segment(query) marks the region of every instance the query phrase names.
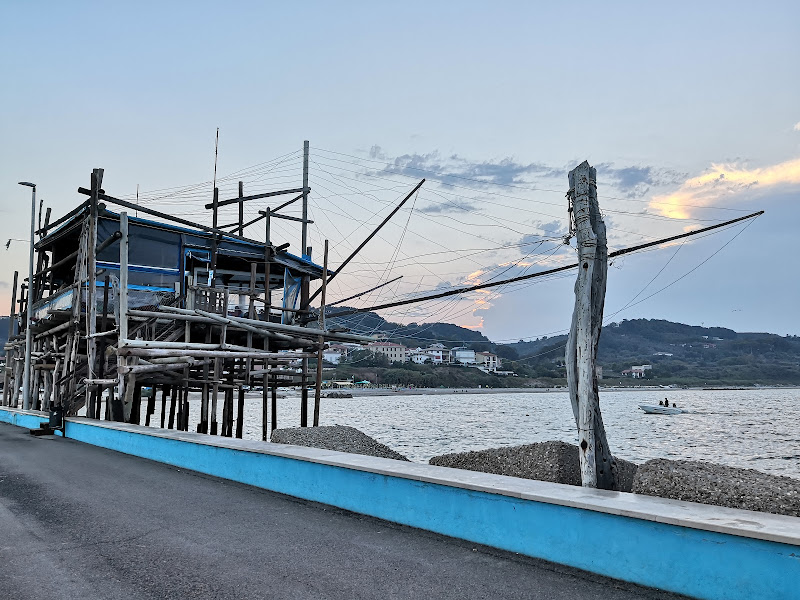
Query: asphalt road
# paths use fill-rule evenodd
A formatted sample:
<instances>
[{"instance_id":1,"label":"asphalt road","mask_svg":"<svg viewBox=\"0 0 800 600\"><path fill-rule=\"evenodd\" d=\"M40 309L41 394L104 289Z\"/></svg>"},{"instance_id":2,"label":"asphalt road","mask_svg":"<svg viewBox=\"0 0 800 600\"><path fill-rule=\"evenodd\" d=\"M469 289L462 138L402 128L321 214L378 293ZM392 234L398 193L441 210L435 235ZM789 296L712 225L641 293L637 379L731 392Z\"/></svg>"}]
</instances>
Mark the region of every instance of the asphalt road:
<instances>
[{"instance_id":1,"label":"asphalt road","mask_svg":"<svg viewBox=\"0 0 800 600\"><path fill-rule=\"evenodd\" d=\"M635 598L674 599L678 597L410 528L63 439L30 437L27 430L0 423L0 598L26 599L285 598L355 599L360 598L490 598L631 600Z\"/></svg>"}]
</instances>

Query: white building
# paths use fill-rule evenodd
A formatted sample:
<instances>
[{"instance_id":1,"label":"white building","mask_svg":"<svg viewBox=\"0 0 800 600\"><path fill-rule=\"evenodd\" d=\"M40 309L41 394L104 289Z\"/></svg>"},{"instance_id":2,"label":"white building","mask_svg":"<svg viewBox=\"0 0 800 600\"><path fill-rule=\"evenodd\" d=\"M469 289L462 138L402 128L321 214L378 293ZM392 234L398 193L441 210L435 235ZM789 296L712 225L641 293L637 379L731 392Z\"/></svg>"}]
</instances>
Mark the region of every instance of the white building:
<instances>
[{"instance_id":1,"label":"white building","mask_svg":"<svg viewBox=\"0 0 800 600\"><path fill-rule=\"evenodd\" d=\"M341 360L347 356L339 350L335 349L327 349L323 351L323 361L336 365L340 364Z\"/></svg>"},{"instance_id":2,"label":"white building","mask_svg":"<svg viewBox=\"0 0 800 600\"><path fill-rule=\"evenodd\" d=\"M489 352L478 352L474 354L476 363L487 371L495 372L500 364L500 362L497 355Z\"/></svg>"},{"instance_id":3,"label":"white building","mask_svg":"<svg viewBox=\"0 0 800 600\"><path fill-rule=\"evenodd\" d=\"M423 350L423 353L427 355L431 360L433 364L441 364L450 362L450 351L441 344L433 344Z\"/></svg>"},{"instance_id":4,"label":"white building","mask_svg":"<svg viewBox=\"0 0 800 600\"><path fill-rule=\"evenodd\" d=\"M372 342L366 346L366 349L376 354L385 355L390 362L408 362L409 351L408 348L400 344L389 342Z\"/></svg>"},{"instance_id":5,"label":"white building","mask_svg":"<svg viewBox=\"0 0 800 600\"><path fill-rule=\"evenodd\" d=\"M476 355L475 351L464 347L459 347L451 349L451 361L457 363L471 365L476 364Z\"/></svg>"}]
</instances>

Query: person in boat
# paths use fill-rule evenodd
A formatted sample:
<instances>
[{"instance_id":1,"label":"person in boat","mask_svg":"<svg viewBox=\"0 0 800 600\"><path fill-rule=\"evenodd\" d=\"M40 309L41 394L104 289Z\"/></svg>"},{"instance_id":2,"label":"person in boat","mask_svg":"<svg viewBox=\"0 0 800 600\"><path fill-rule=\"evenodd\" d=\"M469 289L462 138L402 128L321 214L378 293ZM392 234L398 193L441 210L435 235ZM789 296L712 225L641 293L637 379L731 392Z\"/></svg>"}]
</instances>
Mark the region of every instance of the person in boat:
<instances>
[{"instance_id":1,"label":"person in boat","mask_svg":"<svg viewBox=\"0 0 800 600\"><path fill-rule=\"evenodd\" d=\"M663 406L663 402L661 401L659 401L659 406Z\"/></svg>"},{"instance_id":2,"label":"person in boat","mask_svg":"<svg viewBox=\"0 0 800 600\"><path fill-rule=\"evenodd\" d=\"M673 402L672 406L673 408L677 408L676 404Z\"/></svg>"}]
</instances>

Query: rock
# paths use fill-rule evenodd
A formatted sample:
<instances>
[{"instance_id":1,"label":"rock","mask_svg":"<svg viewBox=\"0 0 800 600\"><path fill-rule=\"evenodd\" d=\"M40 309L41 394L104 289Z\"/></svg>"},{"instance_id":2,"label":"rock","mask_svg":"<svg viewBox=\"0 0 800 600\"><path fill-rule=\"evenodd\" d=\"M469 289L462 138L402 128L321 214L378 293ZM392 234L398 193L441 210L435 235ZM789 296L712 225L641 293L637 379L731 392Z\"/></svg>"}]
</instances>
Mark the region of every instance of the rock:
<instances>
[{"instance_id":1,"label":"rock","mask_svg":"<svg viewBox=\"0 0 800 600\"><path fill-rule=\"evenodd\" d=\"M518 446L499 448L437 456L430 459L429 464L537 480L581 486L578 447L562 441L549 441ZM637 464L617 458L617 463L620 474L620 491L631 491Z\"/></svg>"},{"instance_id":2,"label":"rock","mask_svg":"<svg viewBox=\"0 0 800 600\"><path fill-rule=\"evenodd\" d=\"M633 489L635 493L714 505L800 517L800 480L782 476L770 475L751 469L738 468L697 461L654 459L639 466L633 482Z\"/></svg>"},{"instance_id":3,"label":"rock","mask_svg":"<svg viewBox=\"0 0 800 600\"><path fill-rule=\"evenodd\" d=\"M270 440L275 443L291 444L357 454L408 461L407 458L353 427L337 425L333 426L289 428L273 430Z\"/></svg>"}]
</instances>

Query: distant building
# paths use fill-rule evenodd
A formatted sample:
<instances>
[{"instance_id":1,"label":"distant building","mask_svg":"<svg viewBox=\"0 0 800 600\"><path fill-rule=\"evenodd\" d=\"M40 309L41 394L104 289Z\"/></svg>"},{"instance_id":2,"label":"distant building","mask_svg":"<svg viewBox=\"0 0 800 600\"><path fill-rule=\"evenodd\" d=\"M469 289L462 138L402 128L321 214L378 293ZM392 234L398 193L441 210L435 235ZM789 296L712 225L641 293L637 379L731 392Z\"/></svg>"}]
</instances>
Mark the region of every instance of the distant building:
<instances>
[{"instance_id":1,"label":"distant building","mask_svg":"<svg viewBox=\"0 0 800 600\"><path fill-rule=\"evenodd\" d=\"M489 352L477 352L475 355L475 360L476 364L483 367L485 370L495 372L500 364L497 355Z\"/></svg>"},{"instance_id":2,"label":"distant building","mask_svg":"<svg viewBox=\"0 0 800 600\"><path fill-rule=\"evenodd\" d=\"M645 371L652 369L652 365L641 365L637 366L633 366L629 369L623 370L622 373L623 376L630 376L635 379L638 378L643 378L645 375Z\"/></svg>"},{"instance_id":3,"label":"distant building","mask_svg":"<svg viewBox=\"0 0 800 600\"><path fill-rule=\"evenodd\" d=\"M464 347L451 348L451 362L469 365L473 365L476 364L476 355L475 351Z\"/></svg>"},{"instance_id":4,"label":"distant building","mask_svg":"<svg viewBox=\"0 0 800 600\"><path fill-rule=\"evenodd\" d=\"M409 351L408 348L400 344L389 342L380 342L374 342L367 345L365 348L374 353L382 355L387 357L390 362L408 362Z\"/></svg>"},{"instance_id":5,"label":"distant building","mask_svg":"<svg viewBox=\"0 0 800 600\"><path fill-rule=\"evenodd\" d=\"M653 356L665 356L669 357L673 356L673 353L663 352L657 352L653 353Z\"/></svg>"},{"instance_id":6,"label":"distant building","mask_svg":"<svg viewBox=\"0 0 800 600\"><path fill-rule=\"evenodd\" d=\"M430 358L433 364L438 364L449 363L451 360L451 352L443 344L435 343L421 351Z\"/></svg>"},{"instance_id":7,"label":"distant building","mask_svg":"<svg viewBox=\"0 0 800 600\"><path fill-rule=\"evenodd\" d=\"M414 350L409 350L408 357L410 361L416 364L423 364L427 362L432 362L431 357L424 352L422 348L418 348Z\"/></svg>"},{"instance_id":8,"label":"distant building","mask_svg":"<svg viewBox=\"0 0 800 600\"><path fill-rule=\"evenodd\" d=\"M338 365L345 356L341 351L337 350L329 349L323 350L323 360L331 364Z\"/></svg>"}]
</instances>

